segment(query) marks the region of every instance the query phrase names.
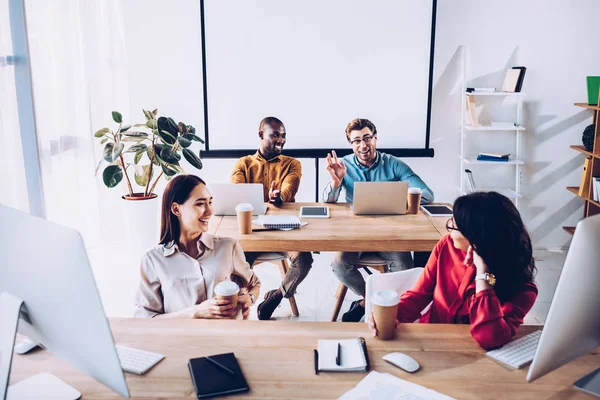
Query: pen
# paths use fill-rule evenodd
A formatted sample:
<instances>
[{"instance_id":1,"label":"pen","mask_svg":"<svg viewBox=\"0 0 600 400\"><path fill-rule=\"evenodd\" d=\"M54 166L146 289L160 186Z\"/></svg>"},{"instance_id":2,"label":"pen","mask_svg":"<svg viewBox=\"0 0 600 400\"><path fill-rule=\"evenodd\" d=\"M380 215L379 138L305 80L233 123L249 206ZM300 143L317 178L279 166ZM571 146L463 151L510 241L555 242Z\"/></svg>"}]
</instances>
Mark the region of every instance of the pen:
<instances>
[{"instance_id":1,"label":"pen","mask_svg":"<svg viewBox=\"0 0 600 400\"><path fill-rule=\"evenodd\" d=\"M314 349L314 364L315 374L318 375L318 353L316 349Z\"/></svg>"},{"instance_id":2,"label":"pen","mask_svg":"<svg viewBox=\"0 0 600 400\"><path fill-rule=\"evenodd\" d=\"M341 346L339 342L338 341L337 352L336 361L336 365L341 365Z\"/></svg>"},{"instance_id":3,"label":"pen","mask_svg":"<svg viewBox=\"0 0 600 400\"><path fill-rule=\"evenodd\" d=\"M235 374L235 371L232 370L222 364L207 356L205 358L211 363L217 367L221 369L226 372L232 376L236 375Z\"/></svg>"},{"instance_id":4,"label":"pen","mask_svg":"<svg viewBox=\"0 0 600 400\"><path fill-rule=\"evenodd\" d=\"M268 231L272 231L279 230L281 229L273 228L255 228L251 230L253 231L251 232L257 232Z\"/></svg>"}]
</instances>

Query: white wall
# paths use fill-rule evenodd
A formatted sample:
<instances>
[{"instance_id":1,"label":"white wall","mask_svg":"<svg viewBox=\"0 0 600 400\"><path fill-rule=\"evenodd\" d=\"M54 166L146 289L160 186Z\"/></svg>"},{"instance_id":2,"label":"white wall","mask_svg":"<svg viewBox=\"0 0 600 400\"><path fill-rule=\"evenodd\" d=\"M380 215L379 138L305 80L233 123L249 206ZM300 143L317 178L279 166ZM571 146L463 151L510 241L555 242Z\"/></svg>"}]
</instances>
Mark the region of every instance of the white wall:
<instances>
[{"instance_id":1,"label":"white wall","mask_svg":"<svg viewBox=\"0 0 600 400\"><path fill-rule=\"evenodd\" d=\"M468 86L501 86L505 68L524 64L527 68L523 89L527 94L525 101L523 155L526 162L522 179L525 198L521 203L521 210L537 248L565 247L569 242L569 236L560 229L564 225L574 225L582 214L582 201L565 190L565 186L578 185L584 157L569 148L570 144L579 144L583 128L591 122L591 112L573 106L573 102L581 102L586 100L585 75L600 75L600 55L596 50L596 21L600 11L600 2L593 0L566 1L562 0L499 1L484 0L438 0L432 116L431 145L435 150L434 159L406 159L409 165L432 187L438 201L454 201L459 180L459 169L461 93L462 78L466 71ZM139 12L143 0L126 0L126 30L130 75L131 100L131 110L156 107L198 127L203 127L198 0L158 2L164 11L156 14L154 6L145 14ZM235 160L204 160L205 168L199 175L210 181L227 181ZM314 161L303 159L304 174L297 201L314 201ZM320 192L328 180L322 160L319 174ZM379 143L383 147L386 140L385 133L380 131ZM290 141L301 132L290 130L288 134ZM140 40L147 44L139 47Z\"/></svg>"}]
</instances>

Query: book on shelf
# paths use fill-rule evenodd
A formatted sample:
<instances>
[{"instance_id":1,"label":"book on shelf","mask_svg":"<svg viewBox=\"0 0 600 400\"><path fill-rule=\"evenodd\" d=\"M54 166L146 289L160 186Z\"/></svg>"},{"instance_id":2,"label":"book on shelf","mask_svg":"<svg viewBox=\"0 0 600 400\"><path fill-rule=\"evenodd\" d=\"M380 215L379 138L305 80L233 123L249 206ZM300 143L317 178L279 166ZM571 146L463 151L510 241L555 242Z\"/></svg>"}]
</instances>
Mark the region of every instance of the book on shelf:
<instances>
[{"instance_id":1,"label":"book on shelf","mask_svg":"<svg viewBox=\"0 0 600 400\"><path fill-rule=\"evenodd\" d=\"M513 122L495 121L491 121L490 124L491 127L498 128L513 128L517 126L517 124Z\"/></svg>"},{"instance_id":2,"label":"book on shelf","mask_svg":"<svg viewBox=\"0 0 600 400\"><path fill-rule=\"evenodd\" d=\"M596 177L593 177L593 188L592 186L593 192L593 200L597 202L600 202L600 176Z\"/></svg>"},{"instance_id":3,"label":"book on shelf","mask_svg":"<svg viewBox=\"0 0 600 400\"><path fill-rule=\"evenodd\" d=\"M591 173L592 173L591 168L591 157L586 157L584 164L583 171L580 183L578 195L585 198L589 192L590 181Z\"/></svg>"},{"instance_id":4,"label":"book on shelf","mask_svg":"<svg viewBox=\"0 0 600 400\"><path fill-rule=\"evenodd\" d=\"M478 127L479 125L477 114L475 99L471 96L465 96L466 98L466 112L467 116L466 120L466 124L473 127Z\"/></svg>"},{"instance_id":5,"label":"book on shelf","mask_svg":"<svg viewBox=\"0 0 600 400\"><path fill-rule=\"evenodd\" d=\"M519 75L516 86L515 91L516 92L521 92L522 87L526 70L526 67L522 66L514 66L516 67L512 67L512 69L519 70Z\"/></svg>"},{"instance_id":6,"label":"book on shelf","mask_svg":"<svg viewBox=\"0 0 600 400\"><path fill-rule=\"evenodd\" d=\"M468 88L467 87L466 92L469 93L475 92L490 93L494 92L497 90L494 88L483 87L479 88L470 88L472 87Z\"/></svg>"},{"instance_id":7,"label":"book on shelf","mask_svg":"<svg viewBox=\"0 0 600 400\"><path fill-rule=\"evenodd\" d=\"M502 87L502 91L505 92L515 92L516 90L520 74L520 70L511 68L506 71L506 73Z\"/></svg>"},{"instance_id":8,"label":"book on shelf","mask_svg":"<svg viewBox=\"0 0 600 400\"><path fill-rule=\"evenodd\" d=\"M477 157L478 162L479 161L489 161L504 162L508 162L509 160L510 153L506 153L502 154L498 153L479 153Z\"/></svg>"},{"instance_id":9,"label":"book on shelf","mask_svg":"<svg viewBox=\"0 0 600 400\"><path fill-rule=\"evenodd\" d=\"M474 180L472 175L472 171L469 169L465 169L465 178L467 190L470 193L476 192L476 188Z\"/></svg>"}]
</instances>

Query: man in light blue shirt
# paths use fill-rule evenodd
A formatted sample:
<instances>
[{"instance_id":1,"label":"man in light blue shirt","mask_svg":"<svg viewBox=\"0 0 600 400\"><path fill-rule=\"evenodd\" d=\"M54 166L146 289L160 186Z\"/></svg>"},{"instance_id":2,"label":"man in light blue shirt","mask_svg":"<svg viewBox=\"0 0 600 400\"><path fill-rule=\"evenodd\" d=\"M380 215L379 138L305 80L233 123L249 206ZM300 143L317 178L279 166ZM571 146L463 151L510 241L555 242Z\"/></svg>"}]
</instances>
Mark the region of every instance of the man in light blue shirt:
<instances>
[{"instance_id":1,"label":"man in light blue shirt","mask_svg":"<svg viewBox=\"0 0 600 400\"><path fill-rule=\"evenodd\" d=\"M325 189L323 196L324 202L337 202L342 189L345 189L347 202L353 202L354 182L395 181L406 181L410 187L420 188L422 191L421 204L427 204L434 200L434 193L409 166L395 156L376 151L377 133L375 125L367 119L356 118L348 124L345 131L347 138L353 149L353 153L338 160L334 150L327 157L327 169L332 180ZM356 267L356 263L362 253L358 252L339 252L334 254L332 269L337 278L355 293L363 298L352 303L349 311L343 314L342 321L353 322L358 322L364 314L365 281ZM377 255L387 261L389 270L395 271L413 268L413 261L410 252L376 252Z\"/></svg>"}]
</instances>

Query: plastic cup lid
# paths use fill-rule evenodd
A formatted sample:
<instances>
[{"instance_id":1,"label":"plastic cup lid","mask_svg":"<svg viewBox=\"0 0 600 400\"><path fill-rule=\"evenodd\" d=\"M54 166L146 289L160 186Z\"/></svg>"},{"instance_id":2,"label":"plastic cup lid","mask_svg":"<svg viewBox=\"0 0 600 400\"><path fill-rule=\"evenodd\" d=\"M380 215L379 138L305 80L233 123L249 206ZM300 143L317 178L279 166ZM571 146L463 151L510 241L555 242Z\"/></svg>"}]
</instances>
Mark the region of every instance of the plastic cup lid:
<instances>
[{"instance_id":1,"label":"plastic cup lid","mask_svg":"<svg viewBox=\"0 0 600 400\"><path fill-rule=\"evenodd\" d=\"M409 195L410 194L418 194L422 193L422 189L414 187L410 188L408 190Z\"/></svg>"},{"instance_id":2,"label":"plastic cup lid","mask_svg":"<svg viewBox=\"0 0 600 400\"><path fill-rule=\"evenodd\" d=\"M227 280L219 283L215 288L215 293L218 295L226 296L233 295L239 292L239 287L236 283L232 281Z\"/></svg>"},{"instance_id":3,"label":"plastic cup lid","mask_svg":"<svg viewBox=\"0 0 600 400\"><path fill-rule=\"evenodd\" d=\"M373 303L380 306L393 306L399 303L400 297L396 291L392 290L382 290L384 291L379 291L374 294L372 300Z\"/></svg>"},{"instance_id":4,"label":"plastic cup lid","mask_svg":"<svg viewBox=\"0 0 600 400\"><path fill-rule=\"evenodd\" d=\"M254 209L254 207L249 203L241 203L236 206L236 211L253 211Z\"/></svg>"}]
</instances>

